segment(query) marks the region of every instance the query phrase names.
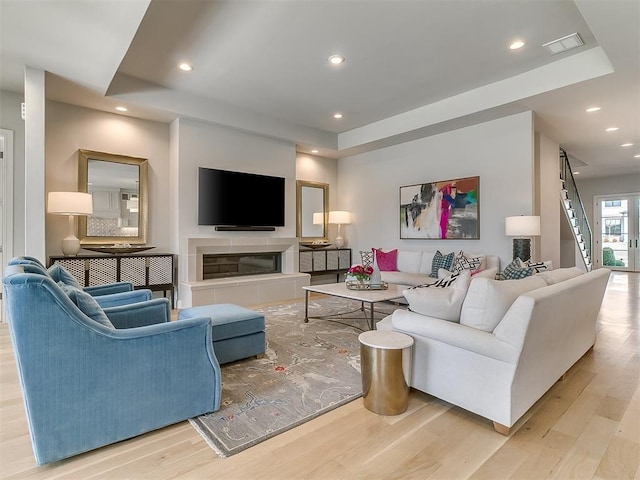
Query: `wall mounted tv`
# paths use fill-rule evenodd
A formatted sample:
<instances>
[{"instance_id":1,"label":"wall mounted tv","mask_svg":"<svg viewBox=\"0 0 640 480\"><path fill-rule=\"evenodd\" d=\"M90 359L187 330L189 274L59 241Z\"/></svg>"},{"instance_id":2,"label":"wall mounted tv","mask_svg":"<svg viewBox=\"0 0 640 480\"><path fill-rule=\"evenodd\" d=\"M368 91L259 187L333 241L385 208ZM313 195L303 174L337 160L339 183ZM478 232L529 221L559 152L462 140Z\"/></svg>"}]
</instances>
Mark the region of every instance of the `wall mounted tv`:
<instances>
[{"instance_id":1,"label":"wall mounted tv","mask_svg":"<svg viewBox=\"0 0 640 480\"><path fill-rule=\"evenodd\" d=\"M274 230L274 227L281 227L285 225L285 178L224 170L199 167L198 196L198 225L215 225L217 230Z\"/></svg>"}]
</instances>

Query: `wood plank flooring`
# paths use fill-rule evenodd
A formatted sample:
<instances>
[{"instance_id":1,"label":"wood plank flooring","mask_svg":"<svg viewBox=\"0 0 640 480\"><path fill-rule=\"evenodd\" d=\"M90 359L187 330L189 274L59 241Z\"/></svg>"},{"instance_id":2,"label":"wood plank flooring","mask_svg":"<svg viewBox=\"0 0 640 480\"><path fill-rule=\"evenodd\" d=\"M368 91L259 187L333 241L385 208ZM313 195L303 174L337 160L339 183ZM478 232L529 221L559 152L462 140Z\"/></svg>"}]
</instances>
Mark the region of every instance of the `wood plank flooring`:
<instances>
[{"instance_id":1,"label":"wood plank flooring","mask_svg":"<svg viewBox=\"0 0 640 480\"><path fill-rule=\"evenodd\" d=\"M0 479L250 479L254 480L271 479L468 479L481 480L512 479L640 479L640 274L613 272L599 319L599 332L596 344L567 374L565 380L556 383L515 426L516 431L508 438L496 433L489 421L420 392L412 391L408 411L394 418L375 415L364 408L360 399L227 459L219 458L188 423L184 422L47 466L37 468L33 458L7 324L0 325Z\"/></svg>"}]
</instances>

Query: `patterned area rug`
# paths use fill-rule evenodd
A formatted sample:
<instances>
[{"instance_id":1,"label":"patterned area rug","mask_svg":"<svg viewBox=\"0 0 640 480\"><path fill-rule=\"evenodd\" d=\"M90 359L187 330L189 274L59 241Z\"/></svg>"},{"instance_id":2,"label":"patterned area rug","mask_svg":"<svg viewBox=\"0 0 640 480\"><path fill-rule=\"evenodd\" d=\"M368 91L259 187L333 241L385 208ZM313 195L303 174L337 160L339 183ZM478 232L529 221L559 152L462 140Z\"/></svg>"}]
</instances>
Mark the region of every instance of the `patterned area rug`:
<instances>
[{"instance_id":1,"label":"patterned area rug","mask_svg":"<svg viewBox=\"0 0 640 480\"><path fill-rule=\"evenodd\" d=\"M258 310L265 314L267 347L263 359L249 359L222 366L222 399L219 411L189 420L219 455L225 457L232 455L360 397L362 393L358 334L368 328L363 312L358 310L360 303L338 298L322 298L309 301L309 323L304 324L304 303L266 307ZM399 307L389 304L376 304L376 321ZM314 316L335 315L346 310L352 313L330 318L310 318Z\"/></svg>"}]
</instances>

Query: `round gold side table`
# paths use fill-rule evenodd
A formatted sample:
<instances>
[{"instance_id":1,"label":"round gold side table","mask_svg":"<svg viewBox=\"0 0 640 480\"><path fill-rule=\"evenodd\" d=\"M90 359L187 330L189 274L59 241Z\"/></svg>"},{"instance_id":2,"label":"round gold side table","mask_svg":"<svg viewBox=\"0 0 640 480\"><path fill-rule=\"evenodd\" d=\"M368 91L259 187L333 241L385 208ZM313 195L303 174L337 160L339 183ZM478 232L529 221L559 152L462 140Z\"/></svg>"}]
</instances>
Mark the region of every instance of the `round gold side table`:
<instances>
[{"instance_id":1,"label":"round gold side table","mask_svg":"<svg viewBox=\"0 0 640 480\"><path fill-rule=\"evenodd\" d=\"M397 332L387 331L368 331L359 335L361 358L361 369L364 406L372 412L383 415L394 415L402 413L407 409L411 368L411 361L413 338L408 335Z\"/></svg>"}]
</instances>

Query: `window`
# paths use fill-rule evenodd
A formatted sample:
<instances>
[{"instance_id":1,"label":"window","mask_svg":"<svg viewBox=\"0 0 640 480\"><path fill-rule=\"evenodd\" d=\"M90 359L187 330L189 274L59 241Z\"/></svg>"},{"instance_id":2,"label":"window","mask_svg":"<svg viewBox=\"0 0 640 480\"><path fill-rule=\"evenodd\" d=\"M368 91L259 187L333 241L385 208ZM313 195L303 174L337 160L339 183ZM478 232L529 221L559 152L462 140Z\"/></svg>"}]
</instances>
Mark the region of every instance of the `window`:
<instances>
[{"instance_id":1,"label":"window","mask_svg":"<svg viewBox=\"0 0 640 480\"><path fill-rule=\"evenodd\" d=\"M604 219L604 233L607 235L621 235L622 231L622 223L620 218L611 219L613 218Z\"/></svg>"},{"instance_id":2,"label":"window","mask_svg":"<svg viewBox=\"0 0 640 480\"><path fill-rule=\"evenodd\" d=\"M604 204L605 207L620 207L621 205L621 200L608 200L610 201L605 201Z\"/></svg>"}]
</instances>

